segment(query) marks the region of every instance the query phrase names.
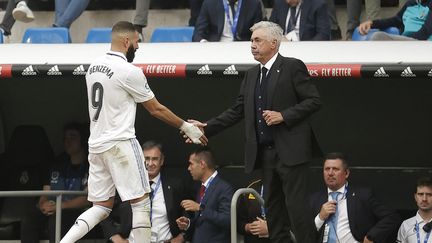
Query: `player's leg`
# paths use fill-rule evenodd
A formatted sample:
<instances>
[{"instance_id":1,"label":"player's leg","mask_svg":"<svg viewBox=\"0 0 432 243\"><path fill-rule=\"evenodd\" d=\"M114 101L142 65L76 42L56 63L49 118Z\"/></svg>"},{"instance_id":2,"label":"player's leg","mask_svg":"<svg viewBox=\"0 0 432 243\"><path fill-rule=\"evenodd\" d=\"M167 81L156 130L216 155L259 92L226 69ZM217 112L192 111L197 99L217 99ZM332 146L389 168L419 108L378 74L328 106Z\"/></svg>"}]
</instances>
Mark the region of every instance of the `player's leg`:
<instances>
[{"instance_id":1,"label":"player's leg","mask_svg":"<svg viewBox=\"0 0 432 243\"><path fill-rule=\"evenodd\" d=\"M147 170L144 165L144 158L141 147L136 139L131 139L117 144L115 154L116 160L112 163L110 168L113 180L122 201L130 201L132 209L132 233L136 242L145 243L150 242L151 233L150 212L150 200L148 194L150 192L150 188Z\"/></svg>"}]
</instances>

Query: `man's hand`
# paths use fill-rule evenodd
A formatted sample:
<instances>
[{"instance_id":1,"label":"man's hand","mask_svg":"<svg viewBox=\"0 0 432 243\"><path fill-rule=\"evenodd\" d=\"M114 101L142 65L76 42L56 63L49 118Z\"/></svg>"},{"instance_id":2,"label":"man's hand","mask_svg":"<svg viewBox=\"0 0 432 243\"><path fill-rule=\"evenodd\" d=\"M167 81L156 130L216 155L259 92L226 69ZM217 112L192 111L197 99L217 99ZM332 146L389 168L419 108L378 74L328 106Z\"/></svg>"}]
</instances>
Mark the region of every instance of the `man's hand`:
<instances>
[{"instance_id":1,"label":"man's hand","mask_svg":"<svg viewBox=\"0 0 432 243\"><path fill-rule=\"evenodd\" d=\"M129 243L129 241L128 240L123 238L121 235L117 234L115 236L114 234L111 238L111 241L114 243Z\"/></svg>"},{"instance_id":2,"label":"man's hand","mask_svg":"<svg viewBox=\"0 0 432 243\"><path fill-rule=\"evenodd\" d=\"M263 117L265 121L268 126L275 125L279 124L284 121L284 120L281 113L279 112L267 110L264 110L263 113Z\"/></svg>"},{"instance_id":3,"label":"man's hand","mask_svg":"<svg viewBox=\"0 0 432 243\"><path fill-rule=\"evenodd\" d=\"M181 201L181 206L187 211L191 211L196 212L200 210L200 205L196 202L192 200L185 200Z\"/></svg>"},{"instance_id":4,"label":"man's hand","mask_svg":"<svg viewBox=\"0 0 432 243\"><path fill-rule=\"evenodd\" d=\"M44 215L49 216L54 214L56 210L56 203L53 201L48 201L48 200L41 203L40 208L41 211Z\"/></svg>"},{"instance_id":5,"label":"man's hand","mask_svg":"<svg viewBox=\"0 0 432 243\"><path fill-rule=\"evenodd\" d=\"M363 240L363 243L373 243L373 241L369 240L366 235Z\"/></svg>"},{"instance_id":6,"label":"man's hand","mask_svg":"<svg viewBox=\"0 0 432 243\"><path fill-rule=\"evenodd\" d=\"M268 229L266 220L256 217L257 220L252 222L250 225L250 231L252 234L257 236L261 238L265 238L269 237Z\"/></svg>"},{"instance_id":7,"label":"man's hand","mask_svg":"<svg viewBox=\"0 0 432 243\"><path fill-rule=\"evenodd\" d=\"M319 215L320 219L324 221L327 220L330 215L335 213L336 212L336 208L337 202L333 200L331 201L329 201L323 204L319 213Z\"/></svg>"},{"instance_id":8,"label":"man's hand","mask_svg":"<svg viewBox=\"0 0 432 243\"><path fill-rule=\"evenodd\" d=\"M185 241L185 240L182 233L179 234L175 237L170 240L169 242L172 243L184 243Z\"/></svg>"},{"instance_id":9,"label":"man's hand","mask_svg":"<svg viewBox=\"0 0 432 243\"><path fill-rule=\"evenodd\" d=\"M359 25L359 31L361 35L366 35L369 31L370 30L372 25L372 21L370 20L368 20L364 22Z\"/></svg>"},{"instance_id":10,"label":"man's hand","mask_svg":"<svg viewBox=\"0 0 432 243\"><path fill-rule=\"evenodd\" d=\"M183 122L183 123L180 128L181 131L186 135L189 140L196 144L198 144L207 145L208 141L208 140L203 133L203 131L197 126L191 123L187 122Z\"/></svg>"},{"instance_id":11,"label":"man's hand","mask_svg":"<svg viewBox=\"0 0 432 243\"><path fill-rule=\"evenodd\" d=\"M180 230L186 231L187 230L190 223L190 222L189 218L188 218L184 216L181 217L177 219L176 218L176 222Z\"/></svg>"}]
</instances>

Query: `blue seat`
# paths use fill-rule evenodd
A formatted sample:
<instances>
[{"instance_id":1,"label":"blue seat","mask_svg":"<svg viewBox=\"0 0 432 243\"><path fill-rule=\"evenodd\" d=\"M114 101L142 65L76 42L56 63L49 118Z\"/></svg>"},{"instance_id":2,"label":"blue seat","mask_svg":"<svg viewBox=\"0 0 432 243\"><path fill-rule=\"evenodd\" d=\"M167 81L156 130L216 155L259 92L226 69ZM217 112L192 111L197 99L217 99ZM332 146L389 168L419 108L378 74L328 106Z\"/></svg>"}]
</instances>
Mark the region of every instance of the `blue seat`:
<instances>
[{"instance_id":1,"label":"blue seat","mask_svg":"<svg viewBox=\"0 0 432 243\"><path fill-rule=\"evenodd\" d=\"M67 28L59 27L49 27L47 28L28 28L25 32L22 41L22 43L70 43L71 41L69 33L69 31Z\"/></svg>"},{"instance_id":2,"label":"blue seat","mask_svg":"<svg viewBox=\"0 0 432 243\"><path fill-rule=\"evenodd\" d=\"M353 41L366 41L371 39L372 34L378 31L381 31L378 29L370 29L367 35L361 35L358 27L356 27L353 33L352 38ZM380 30L389 34L398 35L400 35L399 29L395 27L390 27L382 30Z\"/></svg>"},{"instance_id":3,"label":"blue seat","mask_svg":"<svg viewBox=\"0 0 432 243\"><path fill-rule=\"evenodd\" d=\"M151 37L150 42L191 42L194 30L194 27L184 26L186 27L161 27L154 29L154 30Z\"/></svg>"},{"instance_id":4,"label":"blue seat","mask_svg":"<svg viewBox=\"0 0 432 243\"><path fill-rule=\"evenodd\" d=\"M89 31L86 38L86 43L110 43L111 41L111 28L93 28L89 30Z\"/></svg>"},{"instance_id":5,"label":"blue seat","mask_svg":"<svg viewBox=\"0 0 432 243\"><path fill-rule=\"evenodd\" d=\"M1 31L0 33L0 44L4 42L3 37L3 35Z\"/></svg>"}]
</instances>

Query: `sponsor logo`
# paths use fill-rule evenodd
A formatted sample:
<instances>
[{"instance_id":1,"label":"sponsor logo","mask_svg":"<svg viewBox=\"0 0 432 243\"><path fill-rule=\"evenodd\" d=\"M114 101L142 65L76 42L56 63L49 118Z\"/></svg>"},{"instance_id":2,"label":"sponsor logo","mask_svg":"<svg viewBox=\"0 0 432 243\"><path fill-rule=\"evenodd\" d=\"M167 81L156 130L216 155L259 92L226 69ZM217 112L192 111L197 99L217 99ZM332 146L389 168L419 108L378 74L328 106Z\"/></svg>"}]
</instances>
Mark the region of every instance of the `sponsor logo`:
<instances>
[{"instance_id":1,"label":"sponsor logo","mask_svg":"<svg viewBox=\"0 0 432 243\"><path fill-rule=\"evenodd\" d=\"M74 69L72 74L75 75L86 75L86 71L83 65L81 65L79 66Z\"/></svg>"},{"instance_id":2,"label":"sponsor logo","mask_svg":"<svg viewBox=\"0 0 432 243\"><path fill-rule=\"evenodd\" d=\"M389 77L389 75L384 71L386 70L382 67L381 67L375 71L374 76L375 77Z\"/></svg>"},{"instance_id":3,"label":"sponsor logo","mask_svg":"<svg viewBox=\"0 0 432 243\"><path fill-rule=\"evenodd\" d=\"M176 73L176 69L177 65L148 65L145 69L145 73L149 73L164 74L174 74Z\"/></svg>"},{"instance_id":4,"label":"sponsor logo","mask_svg":"<svg viewBox=\"0 0 432 243\"><path fill-rule=\"evenodd\" d=\"M432 68L428 73L428 75L426 76L432 77Z\"/></svg>"},{"instance_id":5,"label":"sponsor logo","mask_svg":"<svg viewBox=\"0 0 432 243\"><path fill-rule=\"evenodd\" d=\"M198 76L199 75L212 75L212 71L209 69L209 65L207 64L203 66L197 71Z\"/></svg>"},{"instance_id":6,"label":"sponsor logo","mask_svg":"<svg viewBox=\"0 0 432 243\"><path fill-rule=\"evenodd\" d=\"M37 72L34 70L32 65L31 65L27 67L23 70L22 75L24 76L28 76L37 75Z\"/></svg>"},{"instance_id":7,"label":"sponsor logo","mask_svg":"<svg viewBox=\"0 0 432 243\"><path fill-rule=\"evenodd\" d=\"M47 75L53 75L51 76L58 75L62 75L62 71L61 73L58 67L58 65L56 65L52 67L48 70Z\"/></svg>"},{"instance_id":8,"label":"sponsor logo","mask_svg":"<svg viewBox=\"0 0 432 243\"><path fill-rule=\"evenodd\" d=\"M401 74L401 77L416 77L416 76L412 71L410 67L406 67L408 68L405 68Z\"/></svg>"},{"instance_id":9,"label":"sponsor logo","mask_svg":"<svg viewBox=\"0 0 432 243\"><path fill-rule=\"evenodd\" d=\"M319 76L318 71L317 69L308 69L309 75L313 77L318 77Z\"/></svg>"},{"instance_id":10,"label":"sponsor logo","mask_svg":"<svg viewBox=\"0 0 432 243\"><path fill-rule=\"evenodd\" d=\"M235 65L231 65L229 66L224 70L223 74L226 75L238 75L238 71L236 70Z\"/></svg>"}]
</instances>

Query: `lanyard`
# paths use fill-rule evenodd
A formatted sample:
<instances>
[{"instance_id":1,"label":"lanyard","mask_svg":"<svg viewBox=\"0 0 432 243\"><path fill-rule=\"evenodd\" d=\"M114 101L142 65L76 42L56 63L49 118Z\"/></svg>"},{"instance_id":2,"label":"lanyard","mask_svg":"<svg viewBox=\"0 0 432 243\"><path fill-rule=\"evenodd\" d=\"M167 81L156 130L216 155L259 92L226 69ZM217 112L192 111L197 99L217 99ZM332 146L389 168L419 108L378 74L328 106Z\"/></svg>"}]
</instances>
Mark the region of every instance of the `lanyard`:
<instances>
[{"instance_id":1,"label":"lanyard","mask_svg":"<svg viewBox=\"0 0 432 243\"><path fill-rule=\"evenodd\" d=\"M233 35L233 39L235 39L237 28L238 21L241 8L242 4L242 0L239 0L238 3L238 8L235 14L235 16L233 16L232 20L231 20L229 12L229 8L226 0L222 0L224 7L224 11L225 9L226 16L231 27L231 30Z\"/></svg>"},{"instance_id":2,"label":"lanyard","mask_svg":"<svg viewBox=\"0 0 432 243\"><path fill-rule=\"evenodd\" d=\"M417 243L420 243L420 233L419 224L420 223L416 222L415 228L417 240ZM424 242L424 243L428 243L427 242L430 236L431 232L428 232L425 237Z\"/></svg>"},{"instance_id":3,"label":"lanyard","mask_svg":"<svg viewBox=\"0 0 432 243\"><path fill-rule=\"evenodd\" d=\"M297 7L296 8L295 19L294 23L291 23L293 27L293 29L294 31L295 30L295 26L296 28L298 18L301 11L301 5ZM288 13L290 13L289 19L287 14L286 31L286 32L291 31L292 31L292 30L288 30L288 29L290 22L291 17L291 13L288 8ZM288 34L287 32L286 34Z\"/></svg>"},{"instance_id":4,"label":"lanyard","mask_svg":"<svg viewBox=\"0 0 432 243\"><path fill-rule=\"evenodd\" d=\"M215 176L214 176L210 177L210 178L208 182L206 187L205 185L205 189L203 194L201 198L200 196L200 198L199 204L201 205L202 201L205 196L207 190L210 186Z\"/></svg>"},{"instance_id":5,"label":"lanyard","mask_svg":"<svg viewBox=\"0 0 432 243\"><path fill-rule=\"evenodd\" d=\"M264 218L262 219L266 219L266 215L264 205L261 205L261 216ZM261 187L260 195L263 199L263 191L264 189L262 184Z\"/></svg>"}]
</instances>

